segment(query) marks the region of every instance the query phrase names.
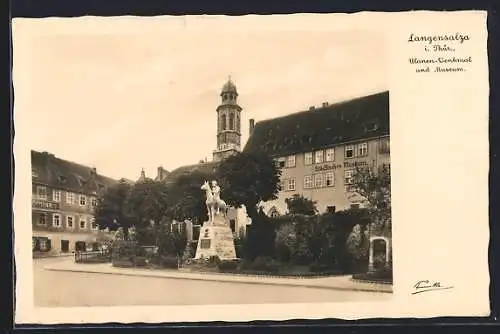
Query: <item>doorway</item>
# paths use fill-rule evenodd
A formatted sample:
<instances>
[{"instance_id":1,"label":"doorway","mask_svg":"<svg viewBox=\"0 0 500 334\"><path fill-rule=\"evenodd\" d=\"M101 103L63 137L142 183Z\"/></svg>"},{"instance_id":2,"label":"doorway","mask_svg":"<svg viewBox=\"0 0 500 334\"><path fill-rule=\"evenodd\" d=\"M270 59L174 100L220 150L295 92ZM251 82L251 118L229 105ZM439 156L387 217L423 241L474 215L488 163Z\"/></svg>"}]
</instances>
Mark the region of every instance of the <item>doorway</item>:
<instances>
[{"instance_id":1,"label":"doorway","mask_svg":"<svg viewBox=\"0 0 500 334\"><path fill-rule=\"evenodd\" d=\"M67 253L68 251L69 253L69 240L61 240L61 252Z\"/></svg>"}]
</instances>

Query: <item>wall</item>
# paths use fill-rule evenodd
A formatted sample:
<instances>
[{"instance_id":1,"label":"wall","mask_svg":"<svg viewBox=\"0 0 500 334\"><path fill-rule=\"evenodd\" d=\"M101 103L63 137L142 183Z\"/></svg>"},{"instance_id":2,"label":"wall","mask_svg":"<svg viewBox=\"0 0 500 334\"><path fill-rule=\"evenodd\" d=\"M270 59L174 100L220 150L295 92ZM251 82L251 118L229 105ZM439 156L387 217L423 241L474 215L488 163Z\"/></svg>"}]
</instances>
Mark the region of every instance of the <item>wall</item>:
<instances>
[{"instance_id":1,"label":"wall","mask_svg":"<svg viewBox=\"0 0 500 334\"><path fill-rule=\"evenodd\" d=\"M51 252L61 253L61 240L65 240L69 241L69 252L75 251L75 246L76 242L85 242L87 247L91 246L92 243L96 243L99 239L99 235L96 233L76 233L53 231L33 231L33 237L45 237L51 240Z\"/></svg>"},{"instance_id":2,"label":"wall","mask_svg":"<svg viewBox=\"0 0 500 334\"><path fill-rule=\"evenodd\" d=\"M321 214L326 211L328 206L335 206L336 211L338 211L350 208L351 204L359 204L359 199L345 191L345 171L354 169L356 164L373 164L377 166L390 163L390 152L383 153L384 141L388 141L389 137L379 138L348 143L341 145L334 146L334 160L317 164L305 165L304 160L305 152L297 154L295 160L295 166L290 168L286 167L282 168L282 173L281 180L285 182L285 187L288 179L296 179L296 186L295 190L281 190L277 199L263 203L264 210L267 214L273 207L281 214L286 213L287 207L284 200L291 197L295 194L300 194L317 202L317 207ZM348 144L353 144L355 149L359 143L367 143L368 149L367 155L348 158L345 157L345 149ZM334 181L333 186L325 186L318 188L314 187L314 175L327 173L328 172L334 172ZM307 175L313 175L313 188L307 189L304 188L304 177Z\"/></svg>"}]
</instances>

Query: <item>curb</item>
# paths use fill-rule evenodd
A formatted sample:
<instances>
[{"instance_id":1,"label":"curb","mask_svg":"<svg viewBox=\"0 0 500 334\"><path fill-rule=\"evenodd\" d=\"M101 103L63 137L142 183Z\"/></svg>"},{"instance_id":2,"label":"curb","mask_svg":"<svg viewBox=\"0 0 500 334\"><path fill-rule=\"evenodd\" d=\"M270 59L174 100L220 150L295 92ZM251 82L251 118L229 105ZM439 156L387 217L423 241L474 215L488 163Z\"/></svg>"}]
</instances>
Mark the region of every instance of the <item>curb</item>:
<instances>
[{"instance_id":1,"label":"curb","mask_svg":"<svg viewBox=\"0 0 500 334\"><path fill-rule=\"evenodd\" d=\"M74 257L74 254L57 254L57 255L39 256L32 256L32 258L33 260L38 259L46 259L55 258L70 257Z\"/></svg>"},{"instance_id":2,"label":"curb","mask_svg":"<svg viewBox=\"0 0 500 334\"><path fill-rule=\"evenodd\" d=\"M248 284L282 286L287 286L322 289L342 291L367 292L374 292L392 294L392 291L364 288L355 288L343 287L327 286L307 284L295 284L283 282L275 282L263 281L259 282L248 280L234 280L212 277L186 277L172 276L156 275L145 273L138 274L122 272L105 272L94 270L78 270L70 269L52 268L48 267L44 270L53 271L58 271L80 273L88 273L99 274L114 275L127 276L144 277L166 279L176 279L218 282L227 283Z\"/></svg>"}]
</instances>

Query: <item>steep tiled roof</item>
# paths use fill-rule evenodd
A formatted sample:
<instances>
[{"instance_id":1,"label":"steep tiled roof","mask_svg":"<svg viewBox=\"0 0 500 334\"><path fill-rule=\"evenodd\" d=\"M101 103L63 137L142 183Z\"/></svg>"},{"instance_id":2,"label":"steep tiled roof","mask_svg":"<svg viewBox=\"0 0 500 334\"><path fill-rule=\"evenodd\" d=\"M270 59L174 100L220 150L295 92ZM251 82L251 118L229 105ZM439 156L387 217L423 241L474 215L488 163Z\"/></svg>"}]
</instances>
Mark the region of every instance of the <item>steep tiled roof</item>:
<instances>
[{"instance_id":1,"label":"steep tiled roof","mask_svg":"<svg viewBox=\"0 0 500 334\"><path fill-rule=\"evenodd\" d=\"M167 169L166 171L162 166L159 166L157 169L157 175L154 180L157 181L165 181L170 173Z\"/></svg>"},{"instance_id":2,"label":"steep tiled roof","mask_svg":"<svg viewBox=\"0 0 500 334\"><path fill-rule=\"evenodd\" d=\"M210 174L214 173L216 169L219 164L218 162L204 162L198 164L192 165L182 166L174 170L169 173L165 180L168 183L173 182L183 175L189 174L196 171L203 172Z\"/></svg>"},{"instance_id":3,"label":"steep tiled roof","mask_svg":"<svg viewBox=\"0 0 500 334\"><path fill-rule=\"evenodd\" d=\"M246 151L262 150L271 156L280 156L318 149L349 141L387 135L389 134L389 92L384 92L330 105L326 105L308 111L304 111L277 118L266 120L256 123L251 135L244 149Z\"/></svg>"},{"instance_id":4,"label":"steep tiled roof","mask_svg":"<svg viewBox=\"0 0 500 334\"><path fill-rule=\"evenodd\" d=\"M32 150L31 155L32 178L33 182L45 184L51 187L86 193L102 190L102 189L118 182L117 180L98 174L94 168L59 158L56 157L52 154L45 152L40 152Z\"/></svg>"}]
</instances>

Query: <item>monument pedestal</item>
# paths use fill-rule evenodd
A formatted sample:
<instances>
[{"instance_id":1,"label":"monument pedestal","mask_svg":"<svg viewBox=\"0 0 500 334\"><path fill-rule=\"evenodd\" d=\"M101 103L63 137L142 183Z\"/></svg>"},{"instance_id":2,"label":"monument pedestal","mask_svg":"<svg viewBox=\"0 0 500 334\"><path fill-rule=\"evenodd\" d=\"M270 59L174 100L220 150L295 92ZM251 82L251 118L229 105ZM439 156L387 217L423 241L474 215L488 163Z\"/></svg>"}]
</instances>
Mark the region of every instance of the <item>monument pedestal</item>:
<instances>
[{"instance_id":1,"label":"monument pedestal","mask_svg":"<svg viewBox=\"0 0 500 334\"><path fill-rule=\"evenodd\" d=\"M224 217L216 215L213 224L209 222L205 222L201 228L196 252L195 259L209 258L213 256L218 256L220 260L232 260L237 258L236 253L233 234Z\"/></svg>"}]
</instances>

